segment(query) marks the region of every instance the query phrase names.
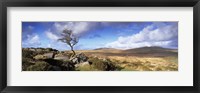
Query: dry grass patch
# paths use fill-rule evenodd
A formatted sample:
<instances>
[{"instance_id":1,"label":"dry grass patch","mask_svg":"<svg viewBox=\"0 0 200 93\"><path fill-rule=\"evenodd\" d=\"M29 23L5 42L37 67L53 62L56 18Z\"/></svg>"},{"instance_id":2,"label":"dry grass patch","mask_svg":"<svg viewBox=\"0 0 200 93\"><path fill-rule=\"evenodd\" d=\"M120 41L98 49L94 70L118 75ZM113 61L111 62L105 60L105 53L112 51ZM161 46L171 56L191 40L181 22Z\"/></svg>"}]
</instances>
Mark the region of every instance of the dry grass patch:
<instances>
[{"instance_id":1,"label":"dry grass patch","mask_svg":"<svg viewBox=\"0 0 200 93\"><path fill-rule=\"evenodd\" d=\"M124 57L118 56L109 56L108 59L109 57L111 61L115 62L124 69L121 69L127 71L127 70L130 71L178 71L178 61L177 63L178 59L175 57L159 57L161 58L157 57L158 58L154 57L134 57L128 56Z\"/></svg>"}]
</instances>

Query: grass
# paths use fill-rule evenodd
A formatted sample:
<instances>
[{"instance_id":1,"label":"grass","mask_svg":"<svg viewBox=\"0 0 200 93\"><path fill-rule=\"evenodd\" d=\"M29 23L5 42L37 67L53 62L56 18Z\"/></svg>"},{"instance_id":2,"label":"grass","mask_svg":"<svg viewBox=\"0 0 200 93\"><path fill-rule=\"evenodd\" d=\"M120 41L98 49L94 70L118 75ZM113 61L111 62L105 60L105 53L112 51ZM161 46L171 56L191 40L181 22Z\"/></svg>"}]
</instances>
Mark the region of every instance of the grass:
<instances>
[{"instance_id":1,"label":"grass","mask_svg":"<svg viewBox=\"0 0 200 93\"><path fill-rule=\"evenodd\" d=\"M94 68L93 66L89 65L82 65L84 66L79 66L75 69L78 71L99 71L99 70Z\"/></svg>"},{"instance_id":2,"label":"grass","mask_svg":"<svg viewBox=\"0 0 200 93\"><path fill-rule=\"evenodd\" d=\"M129 57L117 56L109 56L108 58L112 61L117 63L119 66L123 68L123 69L120 70L124 71L178 71L178 58L176 57L135 57L127 56Z\"/></svg>"}]
</instances>

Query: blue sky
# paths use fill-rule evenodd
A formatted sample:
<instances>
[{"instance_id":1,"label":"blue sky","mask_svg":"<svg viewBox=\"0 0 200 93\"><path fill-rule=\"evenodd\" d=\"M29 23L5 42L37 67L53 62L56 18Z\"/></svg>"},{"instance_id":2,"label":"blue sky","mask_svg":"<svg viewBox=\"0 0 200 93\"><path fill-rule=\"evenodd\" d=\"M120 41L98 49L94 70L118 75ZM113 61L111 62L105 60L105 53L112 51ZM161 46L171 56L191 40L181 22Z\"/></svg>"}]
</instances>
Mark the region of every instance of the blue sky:
<instances>
[{"instance_id":1,"label":"blue sky","mask_svg":"<svg viewBox=\"0 0 200 93\"><path fill-rule=\"evenodd\" d=\"M22 47L24 48L31 47L35 47L52 48L60 50L68 50L70 49L68 45L57 40L61 38L61 34L64 29L68 29L72 30L74 35L79 38L79 41L74 47L75 50L77 50L89 49L104 48L128 49L142 47L160 46L161 47L177 49L178 47L178 22L22 22Z\"/></svg>"}]
</instances>

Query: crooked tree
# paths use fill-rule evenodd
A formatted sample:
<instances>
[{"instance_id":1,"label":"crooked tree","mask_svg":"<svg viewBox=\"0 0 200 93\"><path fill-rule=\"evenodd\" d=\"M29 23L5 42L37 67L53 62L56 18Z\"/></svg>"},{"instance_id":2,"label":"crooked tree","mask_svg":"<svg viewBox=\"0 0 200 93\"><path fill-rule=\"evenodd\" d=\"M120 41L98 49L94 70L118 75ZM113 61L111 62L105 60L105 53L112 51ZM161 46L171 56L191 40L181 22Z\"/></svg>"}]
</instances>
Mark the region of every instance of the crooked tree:
<instances>
[{"instance_id":1,"label":"crooked tree","mask_svg":"<svg viewBox=\"0 0 200 93\"><path fill-rule=\"evenodd\" d=\"M74 57L76 54L74 50L74 44L75 46L78 42L78 37L74 36L72 32L72 30L66 29L64 29L61 35L63 37L58 40L64 43L65 43L70 46L71 50L73 53L71 57Z\"/></svg>"}]
</instances>

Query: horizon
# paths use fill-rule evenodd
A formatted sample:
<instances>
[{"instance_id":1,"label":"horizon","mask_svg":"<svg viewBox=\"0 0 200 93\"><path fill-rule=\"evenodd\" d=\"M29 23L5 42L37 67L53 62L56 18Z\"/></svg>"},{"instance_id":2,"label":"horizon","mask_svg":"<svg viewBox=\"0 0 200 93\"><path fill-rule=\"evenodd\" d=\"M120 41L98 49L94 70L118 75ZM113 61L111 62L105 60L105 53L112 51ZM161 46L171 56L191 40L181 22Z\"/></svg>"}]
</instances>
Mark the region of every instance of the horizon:
<instances>
[{"instance_id":1,"label":"horizon","mask_svg":"<svg viewBox=\"0 0 200 93\"><path fill-rule=\"evenodd\" d=\"M172 50L178 50L178 49L174 49L174 48L164 48L164 47L160 47L160 46L144 46L144 47L130 48L130 49L104 48L102 47L102 48L96 48L96 49L83 49L83 50L97 50L100 49L101 50L101 49L117 49L117 50L130 50L130 49L138 49L138 48L153 48L153 47L163 48L163 49L172 49ZM26 48L29 48L32 49L35 48L36 50L37 48L39 49L44 47L26 47ZM58 50L58 51L71 51L69 48L68 50ZM76 50L76 49L74 51L81 51L81 50ZM54 48L51 48L51 49L54 49ZM22 48L24 48L22 47ZM45 48L44 49L45 49ZM47 49L47 48L46 48ZM57 50L57 49L56 49Z\"/></svg>"},{"instance_id":2,"label":"horizon","mask_svg":"<svg viewBox=\"0 0 200 93\"><path fill-rule=\"evenodd\" d=\"M156 46L166 48L174 49L178 49L178 22L22 22L22 48L31 48L29 47L38 48L38 47L45 48L51 48L59 50L70 50L70 47L66 44L59 41L58 40L62 31L67 28L72 30L74 35L79 38L79 42L74 46L74 50L91 50L101 48L107 48L124 49L122 50L144 47L152 47Z\"/></svg>"}]
</instances>

